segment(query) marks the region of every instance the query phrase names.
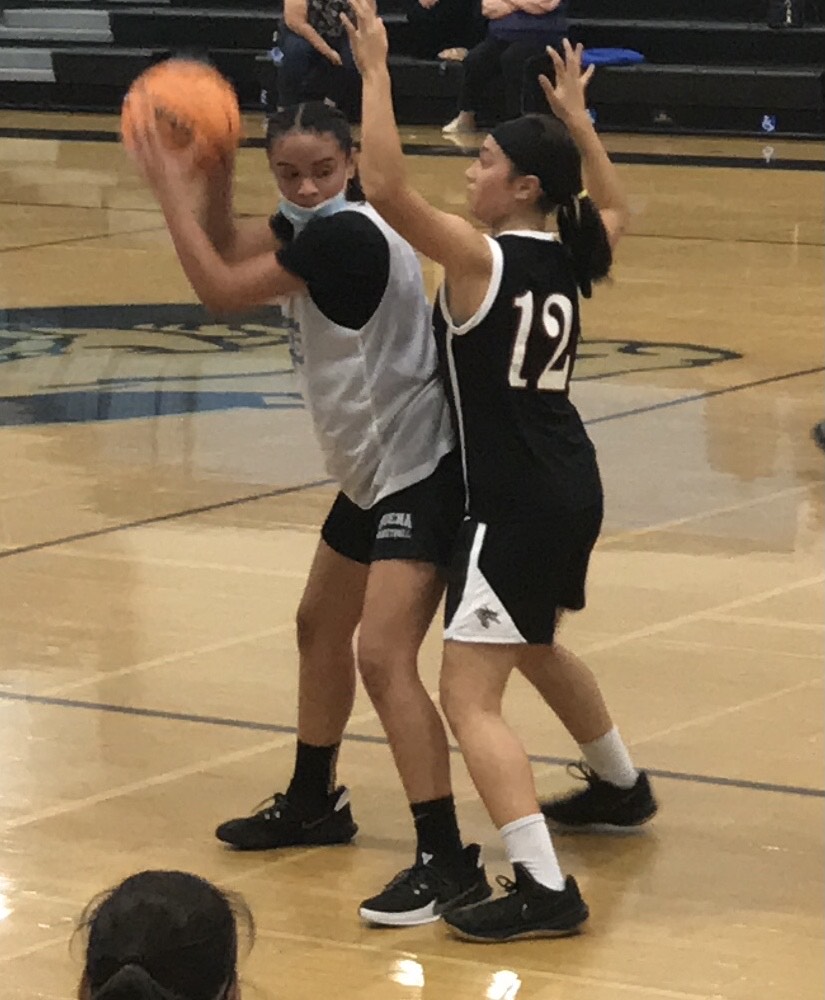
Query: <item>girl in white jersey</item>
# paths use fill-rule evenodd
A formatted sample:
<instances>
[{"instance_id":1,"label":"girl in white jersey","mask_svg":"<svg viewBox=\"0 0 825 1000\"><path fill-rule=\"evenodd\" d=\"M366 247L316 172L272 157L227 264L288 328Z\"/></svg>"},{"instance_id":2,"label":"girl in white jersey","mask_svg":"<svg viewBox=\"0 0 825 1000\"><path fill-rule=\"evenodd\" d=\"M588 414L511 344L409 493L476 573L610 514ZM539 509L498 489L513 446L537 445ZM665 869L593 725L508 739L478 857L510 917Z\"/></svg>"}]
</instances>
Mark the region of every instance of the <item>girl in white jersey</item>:
<instances>
[{"instance_id":1,"label":"girl in white jersey","mask_svg":"<svg viewBox=\"0 0 825 1000\"><path fill-rule=\"evenodd\" d=\"M428 867L424 891L370 901L363 914L371 921L401 925L427 922L448 906L485 898L490 894L476 845L462 847L450 787L448 746L440 717L417 673L417 653L442 594L442 577L461 518L464 493L445 395L440 381L420 267L414 251L368 205L351 200L356 173L349 127L342 114L320 102L277 114L268 125L268 159L283 199L272 219L237 220L232 213L232 163L205 177L193 172L184 154L164 150L152 129L142 135L136 158L160 203L184 271L199 298L216 313L248 309L279 298L290 326L292 356L329 470L341 488L326 521L297 616L300 667L298 735L295 770L286 794L277 794L253 815L219 825L217 838L235 848L249 850L349 842L356 832L345 789L334 786L337 753L354 698L353 636L359 623L357 659L362 678L385 728L412 809L417 835L417 861L410 871Z\"/></svg>"},{"instance_id":2,"label":"girl in white jersey","mask_svg":"<svg viewBox=\"0 0 825 1000\"><path fill-rule=\"evenodd\" d=\"M515 874L504 897L447 913L444 921L459 935L473 940L498 941L575 933L589 916L574 879L563 876L544 817L569 825L640 825L657 811L646 774L636 771L587 666L554 640L561 613L582 608L588 560L602 523L602 491L594 449L568 393L579 327L578 299L611 270L612 250L627 223L625 200L615 172L587 114L584 95L589 73L581 74L580 53L565 42L565 61L550 49L556 80L541 82L556 117L532 115L502 124L486 140L467 174L470 211L493 233L486 236L464 219L438 211L409 186L393 114L385 32L372 0L352 0L359 27L346 22L363 81L362 178L367 198L414 247L445 266L445 281L434 314L435 333L450 380L450 394L459 432L468 504L447 590L445 644L441 681L441 701L477 789L501 835ZM581 747L587 790L540 808L526 751L502 715L502 699L512 668L519 669L555 711ZM546 216L555 213L559 234L547 231ZM583 190L583 167L593 199Z\"/></svg>"}]
</instances>

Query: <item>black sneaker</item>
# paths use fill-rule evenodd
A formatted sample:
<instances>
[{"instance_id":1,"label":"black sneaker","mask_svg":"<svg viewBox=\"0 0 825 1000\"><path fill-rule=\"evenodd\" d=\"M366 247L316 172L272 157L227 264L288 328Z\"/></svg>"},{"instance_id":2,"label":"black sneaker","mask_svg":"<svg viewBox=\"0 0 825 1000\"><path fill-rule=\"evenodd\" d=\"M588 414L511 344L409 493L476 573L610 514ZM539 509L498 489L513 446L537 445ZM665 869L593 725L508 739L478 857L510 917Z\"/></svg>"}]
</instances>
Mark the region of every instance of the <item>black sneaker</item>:
<instances>
[{"instance_id":1,"label":"black sneaker","mask_svg":"<svg viewBox=\"0 0 825 1000\"><path fill-rule=\"evenodd\" d=\"M475 843L464 848L460 863L447 865L425 854L413 867L403 870L376 896L364 901L359 908L360 917L369 923L387 926L414 926L435 922L443 914L458 906L466 906L486 899L493 893L480 860L480 847Z\"/></svg>"},{"instance_id":2,"label":"black sneaker","mask_svg":"<svg viewBox=\"0 0 825 1000\"><path fill-rule=\"evenodd\" d=\"M637 827L647 822L657 813L658 805L652 793L647 774L641 770L635 784L630 789L624 789L603 780L583 761L568 765L568 774L587 782L585 790L540 804L542 812L547 819L560 826L575 828L626 828Z\"/></svg>"},{"instance_id":3,"label":"black sneaker","mask_svg":"<svg viewBox=\"0 0 825 1000\"><path fill-rule=\"evenodd\" d=\"M812 438L821 450L825 451L825 420L816 424L812 429Z\"/></svg>"},{"instance_id":4,"label":"black sneaker","mask_svg":"<svg viewBox=\"0 0 825 1000\"><path fill-rule=\"evenodd\" d=\"M357 832L358 828L353 819L349 803L349 792L345 787L339 787L329 797L326 810L319 816L308 818L283 794L277 793L270 799L261 804L251 816L229 820L217 827L215 835L219 840L239 850L255 851L296 846L317 846L349 843Z\"/></svg>"},{"instance_id":5,"label":"black sneaker","mask_svg":"<svg viewBox=\"0 0 825 1000\"><path fill-rule=\"evenodd\" d=\"M589 917L589 911L581 896L575 878L568 876L563 890L552 890L537 882L522 864L513 865L515 882L500 875L496 880L507 891L505 896L477 905L451 911L444 916L444 921L457 936L472 941L497 943L521 939L570 936L576 934Z\"/></svg>"}]
</instances>

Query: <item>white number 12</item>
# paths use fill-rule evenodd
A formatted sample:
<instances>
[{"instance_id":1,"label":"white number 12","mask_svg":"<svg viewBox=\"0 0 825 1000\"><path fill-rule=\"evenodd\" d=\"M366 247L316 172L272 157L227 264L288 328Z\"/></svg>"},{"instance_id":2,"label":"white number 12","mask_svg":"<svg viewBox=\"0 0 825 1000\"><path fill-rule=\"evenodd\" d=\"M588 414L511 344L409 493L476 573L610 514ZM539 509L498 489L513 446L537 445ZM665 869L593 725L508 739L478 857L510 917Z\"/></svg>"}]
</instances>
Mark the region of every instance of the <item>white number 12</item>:
<instances>
[{"instance_id":1,"label":"white number 12","mask_svg":"<svg viewBox=\"0 0 825 1000\"><path fill-rule=\"evenodd\" d=\"M553 369L568 347L573 326L573 305L569 298L560 294L554 294L545 299L541 312L541 331L548 340L555 343L553 352L537 379L536 386L537 390L564 391L567 386L571 359L568 354L563 364L557 371ZM535 300L532 292L527 292L514 300L514 307L520 311L520 319L511 360L509 377L510 385L517 388L528 387L528 380L522 376L525 354L534 322Z\"/></svg>"}]
</instances>

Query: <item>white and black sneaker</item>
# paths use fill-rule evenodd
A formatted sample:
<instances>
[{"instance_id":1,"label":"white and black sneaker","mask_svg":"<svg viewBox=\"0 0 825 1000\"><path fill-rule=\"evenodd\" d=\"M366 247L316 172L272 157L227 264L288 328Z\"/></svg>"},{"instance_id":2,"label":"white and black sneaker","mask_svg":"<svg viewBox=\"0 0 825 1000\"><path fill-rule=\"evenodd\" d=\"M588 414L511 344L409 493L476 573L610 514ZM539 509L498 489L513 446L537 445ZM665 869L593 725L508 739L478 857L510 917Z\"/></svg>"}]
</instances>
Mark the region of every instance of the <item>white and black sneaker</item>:
<instances>
[{"instance_id":1,"label":"white and black sneaker","mask_svg":"<svg viewBox=\"0 0 825 1000\"><path fill-rule=\"evenodd\" d=\"M506 892L505 896L473 906L454 910L445 915L444 921L456 936L470 941L495 943L523 939L561 937L577 934L589 916L589 911L581 896L575 878L567 876L564 889L555 891L537 882L522 864L517 863L513 865L515 882L500 875L497 880Z\"/></svg>"},{"instance_id":2,"label":"white and black sneaker","mask_svg":"<svg viewBox=\"0 0 825 1000\"><path fill-rule=\"evenodd\" d=\"M487 899L493 893L480 860L480 847L476 843L465 847L460 857L448 863L424 854L412 867L402 871L377 895L364 901L358 911L363 920L376 925L400 927L416 926L437 921L441 916L457 907L464 907Z\"/></svg>"},{"instance_id":3,"label":"white and black sneaker","mask_svg":"<svg viewBox=\"0 0 825 1000\"><path fill-rule=\"evenodd\" d=\"M359 830L354 821L349 803L349 792L343 785L330 794L322 811L318 814L309 814L283 794L278 793L258 806L252 815L226 821L216 828L216 838L237 850L256 851L298 846L320 846L349 843Z\"/></svg>"}]
</instances>

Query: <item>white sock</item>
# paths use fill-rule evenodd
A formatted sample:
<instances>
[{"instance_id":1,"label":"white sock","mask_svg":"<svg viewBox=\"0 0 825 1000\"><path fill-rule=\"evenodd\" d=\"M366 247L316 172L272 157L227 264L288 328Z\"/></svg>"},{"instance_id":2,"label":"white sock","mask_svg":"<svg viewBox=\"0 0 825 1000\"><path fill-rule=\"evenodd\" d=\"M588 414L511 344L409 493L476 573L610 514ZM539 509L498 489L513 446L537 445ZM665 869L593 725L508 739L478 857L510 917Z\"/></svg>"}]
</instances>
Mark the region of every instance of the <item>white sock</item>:
<instances>
[{"instance_id":1,"label":"white sock","mask_svg":"<svg viewBox=\"0 0 825 1000\"><path fill-rule=\"evenodd\" d=\"M507 824L500 829L508 859L513 864L518 863L524 866L533 878L541 884L553 890L560 891L564 889L565 883L544 816L540 813L524 817Z\"/></svg>"},{"instance_id":2,"label":"white sock","mask_svg":"<svg viewBox=\"0 0 825 1000\"><path fill-rule=\"evenodd\" d=\"M638 778L638 772L633 764L628 751L616 726L607 733L594 741L579 746L586 762L601 779L624 789L632 788Z\"/></svg>"}]
</instances>

